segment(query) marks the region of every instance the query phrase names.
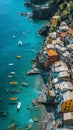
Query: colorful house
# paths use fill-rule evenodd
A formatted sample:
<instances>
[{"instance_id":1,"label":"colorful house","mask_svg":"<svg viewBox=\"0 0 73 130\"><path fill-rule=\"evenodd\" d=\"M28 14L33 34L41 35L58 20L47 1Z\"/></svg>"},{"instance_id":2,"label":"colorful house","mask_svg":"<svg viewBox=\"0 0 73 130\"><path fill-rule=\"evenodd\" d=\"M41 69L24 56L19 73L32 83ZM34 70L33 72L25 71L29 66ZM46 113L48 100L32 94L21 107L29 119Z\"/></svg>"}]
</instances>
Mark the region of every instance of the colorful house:
<instances>
[{"instance_id":1,"label":"colorful house","mask_svg":"<svg viewBox=\"0 0 73 130\"><path fill-rule=\"evenodd\" d=\"M63 116L64 124L67 125L72 125L73 127L73 112L67 112L69 113L64 113ZM72 129L71 128L71 130L72 130Z\"/></svg>"},{"instance_id":2,"label":"colorful house","mask_svg":"<svg viewBox=\"0 0 73 130\"><path fill-rule=\"evenodd\" d=\"M66 64L62 61L59 61L55 62L52 68L52 72L58 72L65 71L69 72L69 70Z\"/></svg>"},{"instance_id":3,"label":"colorful house","mask_svg":"<svg viewBox=\"0 0 73 130\"><path fill-rule=\"evenodd\" d=\"M60 16L53 16L52 19L52 26L56 26L59 20L60 20Z\"/></svg>"},{"instance_id":4,"label":"colorful house","mask_svg":"<svg viewBox=\"0 0 73 130\"><path fill-rule=\"evenodd\" d=\"M52 42L52 38L51 37L47 37L47 44L53 43Z\"/></svg>"},{"instance_id":5,"label":"colorful house","mask_svg":"<svg viewBox=\"0 0 73 130\"><path fill-rule=\"evenodd\" d=\"M62 21L59 28L60 32L65 31L67 31L69 28L67 24L65 24L67 23L63 21L63 23Z\"/></svg>"},{"instance_id":6,"label":"colorful house","mask_svg":"<svg viewBox=\"0 0 73 130\"><path fill-rule=\"evenodd\" d=\"M47 50L44 54L44 66L47 67L48 67L56 61L58 60L58 52L57 54L56 50L52 49L47 49Z\"/></svg>"}]
</instances>

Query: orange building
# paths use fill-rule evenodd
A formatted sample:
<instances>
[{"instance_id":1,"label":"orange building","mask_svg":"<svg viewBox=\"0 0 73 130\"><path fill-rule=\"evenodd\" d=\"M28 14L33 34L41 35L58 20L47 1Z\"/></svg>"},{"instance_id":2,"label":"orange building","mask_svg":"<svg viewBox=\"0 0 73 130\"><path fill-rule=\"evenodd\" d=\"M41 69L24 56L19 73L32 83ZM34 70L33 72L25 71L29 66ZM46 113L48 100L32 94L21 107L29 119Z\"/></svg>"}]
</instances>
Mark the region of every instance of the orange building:
<instances>
[{"instance_id":1,"label":"orange building","mask_svg":"<svg viewBox=\"0 0 73 130\"><path fill-rule=\"evenodd\" d=\"M58 60L58 52L57 54L56 50L52 49L48 49L44 55L44 66L47 67L48 67L56 61Z\"/></svg>"}]
</instances>

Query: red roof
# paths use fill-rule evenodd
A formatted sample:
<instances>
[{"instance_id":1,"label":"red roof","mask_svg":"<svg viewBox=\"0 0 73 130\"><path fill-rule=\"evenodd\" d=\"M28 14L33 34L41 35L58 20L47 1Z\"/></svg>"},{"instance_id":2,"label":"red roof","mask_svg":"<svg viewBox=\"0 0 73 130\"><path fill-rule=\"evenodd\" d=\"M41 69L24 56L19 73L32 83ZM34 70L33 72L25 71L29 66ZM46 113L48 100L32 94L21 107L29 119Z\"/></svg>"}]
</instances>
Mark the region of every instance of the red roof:
<instances>
[{"instance_id":1,"label":"red roof","mask_svg":"<svg viewBox=\"0 0 73 130\"><path fill-rule=\"evenodd\" d=\"M61 35L61 37L66 37L67 33L68 32L62 32Z\"/></svg>"}]
</instances>

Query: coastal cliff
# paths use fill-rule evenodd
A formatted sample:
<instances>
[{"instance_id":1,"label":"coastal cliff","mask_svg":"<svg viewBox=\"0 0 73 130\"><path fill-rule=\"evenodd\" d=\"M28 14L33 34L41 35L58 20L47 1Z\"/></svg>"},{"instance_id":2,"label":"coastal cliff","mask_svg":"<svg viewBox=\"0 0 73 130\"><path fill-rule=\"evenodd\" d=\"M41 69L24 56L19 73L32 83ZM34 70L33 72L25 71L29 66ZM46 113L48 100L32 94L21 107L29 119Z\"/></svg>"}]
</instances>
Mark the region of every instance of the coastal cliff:
<instances>
[{"instance_id":1,"label":"coastal cliff","mask_svg":"<svg viewBox=\"0 0 73 130\"><path fill-rule=\"evenodd\" d=\"M62 20L66 20L64 19L69 18L70 20L71 16L73 19L73 4L72 0L41 0L43 1L39 0L34 0L36 1L33 0L29 0L31 1L23 4L28 7L34 7L31 9L33 9L31 17L34 19L45 19L45 20L50 18L54 15L60 15L62 19Z\"/></svg>"},{"instance_id":2,"label":"coastal cliff","mask_svg":"<svg viewBox=\"0 0 73 130\"><path fill-rule=\"evenodd\" d=\"M50 1L48 0L30 0L31 3L38 4L42 4L46 2L46 1Z\"/></svg>"},{"instance_id":3,"label":"coastal cliff","mask_svg":"<svg viewBox=\"0 0 73 130\"><path fill-rule=\"evenodd\" d=\"M65 1L57 0L49 0L49 5L47 2L47 6L45 3L45 5L38 8L36 8L33 10L33 14L32 17L38 19L46 19L53 15L54 15L54 14L57 10L60 4L64 2Z\"/></svg>"},{"instance_id":4,"label":"coastal cliff","mask_svg":"<svg viewBox=\"0 0 73 130\"><path fill-rule=\"evenodd\" d=\"M69 4L72 3L71 5L73 5L72 0L50 0L46 2L47 3L40 6L39 4L39 7L36 6L33 11L32 17L35 19L47 19L52 16L55 15L56 12L57 14L62 16L62 21L64 17L65 19L68 15L73 14L73 6L69 7ZM37 3L38 5L38 2Z\"/></svg>"}]
</instances>

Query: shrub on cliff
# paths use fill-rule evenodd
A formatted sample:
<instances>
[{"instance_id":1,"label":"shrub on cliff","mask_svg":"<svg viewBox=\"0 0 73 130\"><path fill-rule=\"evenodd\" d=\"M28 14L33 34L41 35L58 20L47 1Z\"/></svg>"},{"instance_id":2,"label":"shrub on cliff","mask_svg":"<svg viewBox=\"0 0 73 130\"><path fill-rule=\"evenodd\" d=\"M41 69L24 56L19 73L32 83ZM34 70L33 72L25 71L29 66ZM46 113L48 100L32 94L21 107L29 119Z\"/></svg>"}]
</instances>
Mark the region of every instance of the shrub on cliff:
<instances>
[{"instance_id":1,"label":"shrub on cliff","mask_svg":"<svg viewBox=\"0 0 73 130\"><path fill-rule=\"evenodd\" d=\"M69 27L73 29L73 23L71 23L70 25L71 26Z\"/></svg>"},{"instance_id":2,"label":"shrub on cliff","mask_svg":"<svg viewBox=\"0 0 73 130\"><path fill-rule=\"evenodd\" d=\"M63 9L63 4L61 4L60 3L59 8L61 12L64 8Z\"/></svg>"},{"instance_id":3,"label":"shrub on cliff","mask_svg":"<svg viewBox=\"0 0 73 130\"><path fill-rule=\"evenodd\" d=\"M68 16L70 13L70 11L64 10L62 14L61 15L62 20L65 20Z\"/></svg>"}]
</instances>

